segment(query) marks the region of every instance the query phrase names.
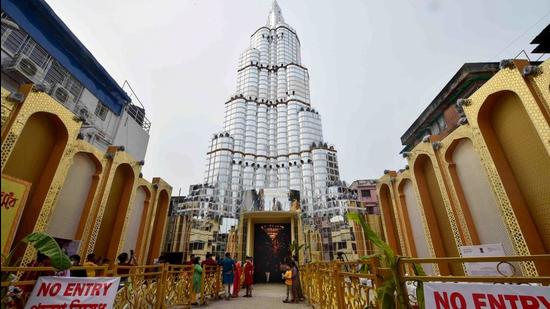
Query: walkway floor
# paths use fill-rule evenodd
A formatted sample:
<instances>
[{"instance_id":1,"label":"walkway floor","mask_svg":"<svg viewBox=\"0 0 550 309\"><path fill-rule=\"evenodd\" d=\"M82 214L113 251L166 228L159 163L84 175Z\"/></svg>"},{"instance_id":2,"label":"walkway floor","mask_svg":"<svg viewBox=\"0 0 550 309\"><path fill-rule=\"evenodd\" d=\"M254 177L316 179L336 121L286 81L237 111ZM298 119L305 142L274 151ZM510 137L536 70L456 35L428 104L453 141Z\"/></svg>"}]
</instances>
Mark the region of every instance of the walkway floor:
<instances>
[{"instance_id":1,"label":"walkway floor","mask_svg":"<svg viewBox=\"0 0 550 309\"><path fill-rule=\"evenodd\" d=\"M211 308L227 308L260 309L283 308L312 308L306 302L295 304L288 304L281 302L286 296L286 290L284 284L258 284L254 286L253 298L246 298L241 296L244 295L244 290L239 293L240 297L232 299L228 301L223 299L217 300L208 300L208 306L201 306L201 307L210 309ZM199 307L193 307L196 308L201 308Z\"/></svg>"}]
</instances>

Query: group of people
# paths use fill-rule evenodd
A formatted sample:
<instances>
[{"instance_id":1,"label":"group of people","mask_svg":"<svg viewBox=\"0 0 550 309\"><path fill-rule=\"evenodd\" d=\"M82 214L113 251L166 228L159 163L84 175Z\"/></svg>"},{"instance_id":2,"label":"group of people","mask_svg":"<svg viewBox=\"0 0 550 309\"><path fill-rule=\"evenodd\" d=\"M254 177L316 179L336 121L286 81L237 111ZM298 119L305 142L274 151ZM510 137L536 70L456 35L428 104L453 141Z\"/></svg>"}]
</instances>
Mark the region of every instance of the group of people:
<instances>
[{"instance_id":1,"label":"group of people","mask_svg":"<svg viewBox=\"0 0 550 309\"><path fill-rule=\"evenodd\" d=\"M248 256L246 257L244 265L236 258L232 260L230 253L226 253L224 258L214 260L211 253L206 253L206 259L201 263L200 258L193 255L191 257L187 264L193 265L194 274L193 275L193 292L195 295L191 298L196 299L196 303L199 303L198 297L200 297L202 274L205 266L220 266L222 271L222 278L225 294L225 299L230 300L231 298L238 297L241 287L244 286L246 290L244 297L252 297L252 291L254 268L252 257ZM227 290L225 290L225 286L227 286Z\"/></svg>"},{"instance_id":2,"label":"group of people","mask_svg":"<svg viewBox=\"0 0 550 309\"><path fill-rule=\"evenodd\" d=\"M239 296L240 289L244 286L246 290L244 297L252 297L252 291L254 271L254 265L252 257L246 256L244 266L236 257L232 259L230 253L226 253L224 258L220 259L218 258L214 259L212 253L207 253L205 260L201 262L201 258L192 254L190 259L186 264L193 266L193 281L192 298L196 303L200 303L199 299L201 290L202 274L206 266L220 266L222 273L222 278L226 300ZM304 300L300 282L300 278L297 259L297 256L287 258L281 266L281 270L286 287L286 298L282 301L285 303L295 303ZM95 253L87 254L86 260L81 264L81 257L75 254L70 256L71 264L75 267L82 266L91 268L66 270L62 273L29 273L24 276L26 280L35 280L38 276L51 275L79 277L96 277L96 270L90 267L96 267L110 263L104 259L96 259ZM117 266L133 266L137 265L137 260L132 249L129 254L124 252L117 256ZM49 258L39 252L35 261L31 263L31 266L50 266ZM125 267L117 268L117 275L121 275L121 288L127 282L130 269ZM166 258L162 256L158 259L157 263L167 263Z\"/></svg>"},{"instance_id":3,"label":"group of people","mask_svg":"<svg viewBox=\"0 0 550 309\"><path fill-rule=\"evenodd\" d=\"M110 266L110 261L105 258L96 258L95 253L91 253L86 256L86 260L81 264L81 257L78 255L72 255L69 257L71 261L71 265L75 267L80 266L89 267L106 266ZM133 266L137 265L137 260L132 249L129 256L125 251L117 256L117 266ZM95 277L97 274L95 269L88 268L85 270L80 270L78 269L70 271L66 276L79 277ZM129 269L125 268L117 269L117 274L120 274L124 275L129 273ZM124 281L128 279L126 278L120 281Z\"/></svg>"}]
</instances>

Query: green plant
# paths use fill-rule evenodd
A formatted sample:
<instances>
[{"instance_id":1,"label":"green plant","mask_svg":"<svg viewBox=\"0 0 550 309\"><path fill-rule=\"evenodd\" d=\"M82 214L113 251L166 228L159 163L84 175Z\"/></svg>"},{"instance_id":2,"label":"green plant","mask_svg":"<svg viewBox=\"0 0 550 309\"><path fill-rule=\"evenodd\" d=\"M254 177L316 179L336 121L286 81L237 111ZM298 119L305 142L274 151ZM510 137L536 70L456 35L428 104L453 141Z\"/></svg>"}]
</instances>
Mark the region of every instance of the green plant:
<instances>
[{"instance_id":1,"label":"green plant","mask_svg":"<svg viewBox=\"0 0 550 309\"><path fill-rule=\"evenodd\" d=\"M382 240L380 236L369 227L362 216L357 213L347 213L347 218L361 225L367 239L368 239L378 248L382 251L382 257L385 264L391 271L390 276L384 278L383 284L376 289L377 297L378 301L380 302L381 308L388 309L395 309L397 304L399 308L405 308L407 307L398 277L398 260L399 258L388 244Z\"/></svg>"},{"instance_id":2,"label":"green plant","mask_svg":"<svg viewBox=\"0 0 550 309\"><path fill-rule=\"evenodd\" d=\"M51 266L60 271L68 269L72 266L69 258L59 246L55 239L46 233L40 232L36 232L28 235L18 243L14 247L7 256L2 255L2 267L7 267L16 266L20 263L20 258L12 262L12 260L17 249L21 244L25 243L34 247L36 250L49 257L51 264ZM2 272L1 279L2 282L10 281L14 276L8 272ZM2 306L4 306L4 301L8 293L8 287L2 287L1 292Z\"/></svg>"},{"instance_id":3,"label":"green plant","mask_svg":"<svg viewBox=\"0 0 550 309\"><path fill-rule=\"evenodd\" d=\"M291 250L292 255L299 255L299 252L302 248L304 251L306 250L310 247L305 245L306 244L301 244L301 245L295 240L293 241L292 241L289 247L290 252Z\"/></svg>"},{"instance_id":4,"label":"green plant","mask_svg":"<svg viewBox=\"0 0 550 309\"><path fill-rule=\"evenodd\" d=\"M424 309L425 307L423 284L423 282L421 281L417 281L416 293L417 301L418 304L420 309ZM412 264L415 276L425 276L426 274L420 264Z\"/></svg>"},{"instance_id":5,"label":"green plant","mask_svg":"<svg viewBox=\"0 0 550 309\"><path fill-rule=\"evenodd\" d=\"M14 255L19 246L23 243L33 246L37 251L47 256L50 260L51 266L56 269L62 271L71 268L71 263L69 258L59 246L55 239L46 233L42 232L35 232L28 235L24 238L13 248L7 256L2 255L2 266L6 267L19 265L19 258L14 264L12 261Z\"/></svg>"}]
</instances>

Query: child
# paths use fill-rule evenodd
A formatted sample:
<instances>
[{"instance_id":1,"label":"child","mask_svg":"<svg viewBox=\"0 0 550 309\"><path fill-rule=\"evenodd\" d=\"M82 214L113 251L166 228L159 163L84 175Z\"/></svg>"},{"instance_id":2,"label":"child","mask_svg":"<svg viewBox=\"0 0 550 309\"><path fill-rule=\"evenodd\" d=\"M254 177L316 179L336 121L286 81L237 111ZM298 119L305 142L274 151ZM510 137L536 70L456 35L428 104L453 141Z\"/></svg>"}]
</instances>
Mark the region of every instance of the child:
<instances>
[{"instance_id":1,"label":"child","mask_svg":"<svg viewBox=\"0 0 550 309\"><path fill-rule=\"evenodd\" d=\"M292 272L291 267L287 264L285 264L285 272L283 278L285 279L286 291L286 299L282 301L285 303L293 302L296 300L294 299L293 299L289 301L289 294L291 293L293 280L292 279Z\"/></svg>"}]
</instances>

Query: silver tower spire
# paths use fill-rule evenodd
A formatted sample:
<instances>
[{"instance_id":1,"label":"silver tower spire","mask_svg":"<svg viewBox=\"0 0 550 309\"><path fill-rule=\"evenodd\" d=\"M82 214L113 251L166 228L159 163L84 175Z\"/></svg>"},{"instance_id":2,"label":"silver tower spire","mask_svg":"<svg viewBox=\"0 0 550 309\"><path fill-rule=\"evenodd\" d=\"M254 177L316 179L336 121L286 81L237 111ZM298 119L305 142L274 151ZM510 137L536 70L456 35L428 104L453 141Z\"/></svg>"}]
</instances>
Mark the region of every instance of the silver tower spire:
<instances>
[{"instance_id":1,"label":"silver tower spire","mask_svg":"<svg viewBox=\"0 0 550 309\"><path fill-rule=\"evenodd\" d=\"M335 148L324 141L320 114L311 106L308 69L301 63L300 42L295 30L284 22L279 4L273 0L267 25L261 27L251 35L249 47L241 54L237 70L237 86L235 92L225 103L225 117L222 131L212 137L208 151L204 183L192 187L189 198L199 202L201 214L217 213L226 216L236 216L242 211L250 211L250 194L270 200L263 206L252 206L257 210L288 210L288 206L272 205L276 199L289 200L286 196L298 192L303 211L311 213L338 208L331 194L342 192L330 187L340 184L339 171Z\"/></svg>"},{"instance_id":2,"label":"silver tower spire","mask_svg":"<svg viewBox=\"0 0 550 309\"><path fill-rule=\"evenodd\" d=\"M268 18L268 25L272 27L276 26L277 24L284 23L284 21L281 10L276 0L273 0L272 5Z\"/></svg>"}]
</instances>

